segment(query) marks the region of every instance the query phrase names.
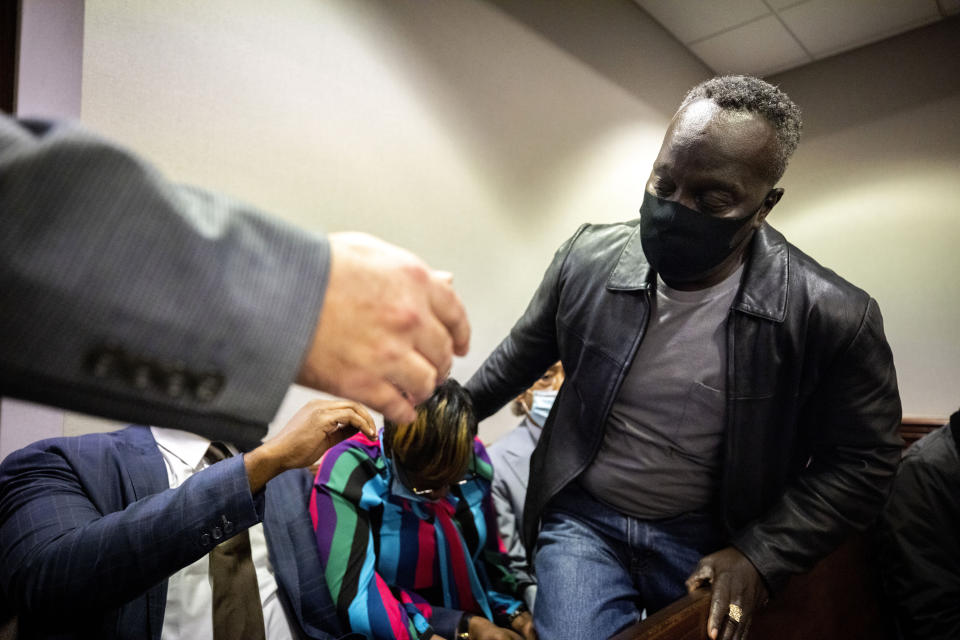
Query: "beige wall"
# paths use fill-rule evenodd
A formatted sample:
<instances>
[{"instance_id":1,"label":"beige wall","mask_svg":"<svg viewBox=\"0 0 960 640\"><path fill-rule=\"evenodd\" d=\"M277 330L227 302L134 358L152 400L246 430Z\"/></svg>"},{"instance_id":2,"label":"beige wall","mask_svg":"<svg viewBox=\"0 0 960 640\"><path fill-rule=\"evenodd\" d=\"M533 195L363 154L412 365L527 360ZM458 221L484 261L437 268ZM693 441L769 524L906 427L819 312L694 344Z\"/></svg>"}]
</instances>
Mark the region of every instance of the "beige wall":
<instances>
[{"instance_id":1,"label":"beige wall","mask_svg":"<svg viewBox=\"0 0 960 640\"><path fill-rule=\"evenodd\" d=\"M769 220L808 253L872 294L879 302L895 358L905 414L947 417L960 406L960 19L952 19L772 78L800 104L805 114L805 136L782 183L787 192Z\"/></svg>"},{"instance_id":2,"label":"beige wall","mask_svg":"<svg viewBox=\"0 0 960 640\"><path fill-rule=\"evenodd\" d=\"M452 270L475 329L470 355L455 365L453 375L465 380L510 328L523 309L557 246L584 221L609 221L635 216L644 180L676 102L689 87L710 73L629 0L526 2L516 17L492 3L469 0L283 1L265 10L262 2L228 0L148 2L86 0L82 118L87 125L140 151L174 178L229 192L307 228L367 230L415 251L436 267ZM506 412L481 430L489 440L517 421Z\"/></svg>"}]
</instances>

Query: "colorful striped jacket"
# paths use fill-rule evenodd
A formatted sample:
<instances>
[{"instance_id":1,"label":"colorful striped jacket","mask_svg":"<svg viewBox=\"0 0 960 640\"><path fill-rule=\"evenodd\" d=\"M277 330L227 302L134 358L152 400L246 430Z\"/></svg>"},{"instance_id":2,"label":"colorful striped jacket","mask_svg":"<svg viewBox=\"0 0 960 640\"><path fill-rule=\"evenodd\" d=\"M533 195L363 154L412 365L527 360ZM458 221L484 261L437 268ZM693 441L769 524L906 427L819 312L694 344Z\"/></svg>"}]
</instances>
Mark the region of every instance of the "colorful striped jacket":
<instances>
[{"instance_id":1,"label":"colorful striped jacket","mask_svg":"<svg viewBox=\"0 0 960 640\"><path fill-rule=\"evenodd\" d=\"M377 639L425 639L435 634L451 639L463 611L500 621L521 606L518 584L510 570L499 536L491 494L492 467L482 442L475 440L475 475L467 483L453 486L447 498L435 502L412 494L398 479L392 463L383 452L381 443L358 434L328 450L321 460L311 497L310 511L327 583L341 618L355 632Z\"/></svg>"}]
</instances>

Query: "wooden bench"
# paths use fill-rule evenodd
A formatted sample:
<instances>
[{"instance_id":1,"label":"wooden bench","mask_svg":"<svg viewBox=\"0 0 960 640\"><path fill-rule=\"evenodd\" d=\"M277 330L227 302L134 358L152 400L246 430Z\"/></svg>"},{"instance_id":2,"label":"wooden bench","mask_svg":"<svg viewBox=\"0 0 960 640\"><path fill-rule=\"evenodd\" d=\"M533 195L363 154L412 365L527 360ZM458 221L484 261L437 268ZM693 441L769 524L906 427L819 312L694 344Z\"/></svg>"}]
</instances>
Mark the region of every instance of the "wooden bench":
<instances>
[{"instance_id":1,"label":"wooden bench","mask_svg":"<svg viewBox=\"0 0 960 640\"><path fill-rule=\"evenodd\" d=\"M847 640L857 638L884 640L895 638L893 619L883 605L876 562L866 536L858 534L851 537L835 551L815 565L810 572L793 577L782 592L765 608L756 614L748 640ZM614 636L613 640L709 640L706 630L710 601L710 590L705 588L688 595ZM921 437L945 424L946 419L909 417L902 420L901 429L905 449Z\"/></svg>"},{"instance_id":2,"label":"wooden bench","mask_svg":"<svg viewBox=\"0 0 960 640\"><path fill-rule=\"evenodd\" d=\"M906 417L902 419L900 433L904 441L904 450L925 435L945 424L948 420L944 418L918 417Z\"/></svg>"}]
</instances>

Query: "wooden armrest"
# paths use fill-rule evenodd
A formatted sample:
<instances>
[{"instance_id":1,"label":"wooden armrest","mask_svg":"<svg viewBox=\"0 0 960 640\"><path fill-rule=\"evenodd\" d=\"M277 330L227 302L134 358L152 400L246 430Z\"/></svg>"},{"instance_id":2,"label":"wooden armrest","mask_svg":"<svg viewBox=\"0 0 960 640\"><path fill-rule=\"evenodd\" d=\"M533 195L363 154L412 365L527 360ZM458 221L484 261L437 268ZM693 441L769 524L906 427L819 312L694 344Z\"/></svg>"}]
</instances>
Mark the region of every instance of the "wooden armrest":
<instances>
[{"instance_id":1,"label":"wooden armrest","mask_svg":"<svg viewBox=\"0 0 960 640\"><path fill-rule=\"evenodd\" d=\"M683 597L645 619L613 636L612 640L707 640L706 627L710 603L710 589L701 588Z\"/></svg>"}]
</instances>

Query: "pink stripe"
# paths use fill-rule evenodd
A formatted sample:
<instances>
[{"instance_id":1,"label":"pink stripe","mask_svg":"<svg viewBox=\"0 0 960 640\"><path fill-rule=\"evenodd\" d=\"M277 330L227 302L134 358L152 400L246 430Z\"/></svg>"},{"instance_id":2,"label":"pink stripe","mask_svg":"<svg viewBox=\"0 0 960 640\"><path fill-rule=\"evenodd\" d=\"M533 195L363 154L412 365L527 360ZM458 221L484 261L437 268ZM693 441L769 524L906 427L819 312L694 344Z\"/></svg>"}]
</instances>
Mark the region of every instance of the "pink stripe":
<instances>
[{"instance_id":1,"label":"pink stripe","mask_svg":"<svg viewBox=\"0 0 960 640\"><path fill-rule=\"evenodd\" d=\"M397 601L382 578L379 574L375 574L375 581L378 592L393 631L394 637L400 640L409 640L410 638L407 628L405 612L401 603Z\"/></svg>"},{"instance_id":2,"label":"pink stripe","mask_svg":"<svg viewBox=\"0 0 960 640\"><path fill-rule=\"evenodd\" d=\"M432 617L432 607L424 600L419 597L417 602L412 598L410 593L405 590L401 590L401 599L403 603L408 604L406 603L413 604L428 621Z\"/></svg>"},{"instance_id":3,"label":"pink stripe","mask_svg":"<svg viewBox=\"0 0 960 640\"><path fill-rule=\"evenodd\" d=\"M311 498L309 501L309 511L311 518L314 531L316 531L318 527L318 513L317 509L316 500L317 494L315 488L311 493Z\"/></svg>"},{"instance_id":4,"label":"pink stripe","mask_svg":"<svg viewBox=\"0 0 960 640\"><path fill-rule=\"evenodd\" d=\"M414 589L429 588L433 583L433 571L436 555L436 540L432 524L418 518L418 557L414 582Z\"/></svg>"},{"instance_id":5,"label":"pink stripe","mask_svg":"<svg viewBox=\"0 0 960 640\"><path fill-rule=\"evenodd\" d=\"M459 531L453 522L449 511L445 508L437 509L437 516L442 528L450 550L450 561L454 574L455 585L459 595L460 609L478 614L481 610L476 602L471 589L469 575L466 565L466 557L463 552L463 548ZM449 506L445 502L442 506Z\"/></svg>"}]
</instances>

